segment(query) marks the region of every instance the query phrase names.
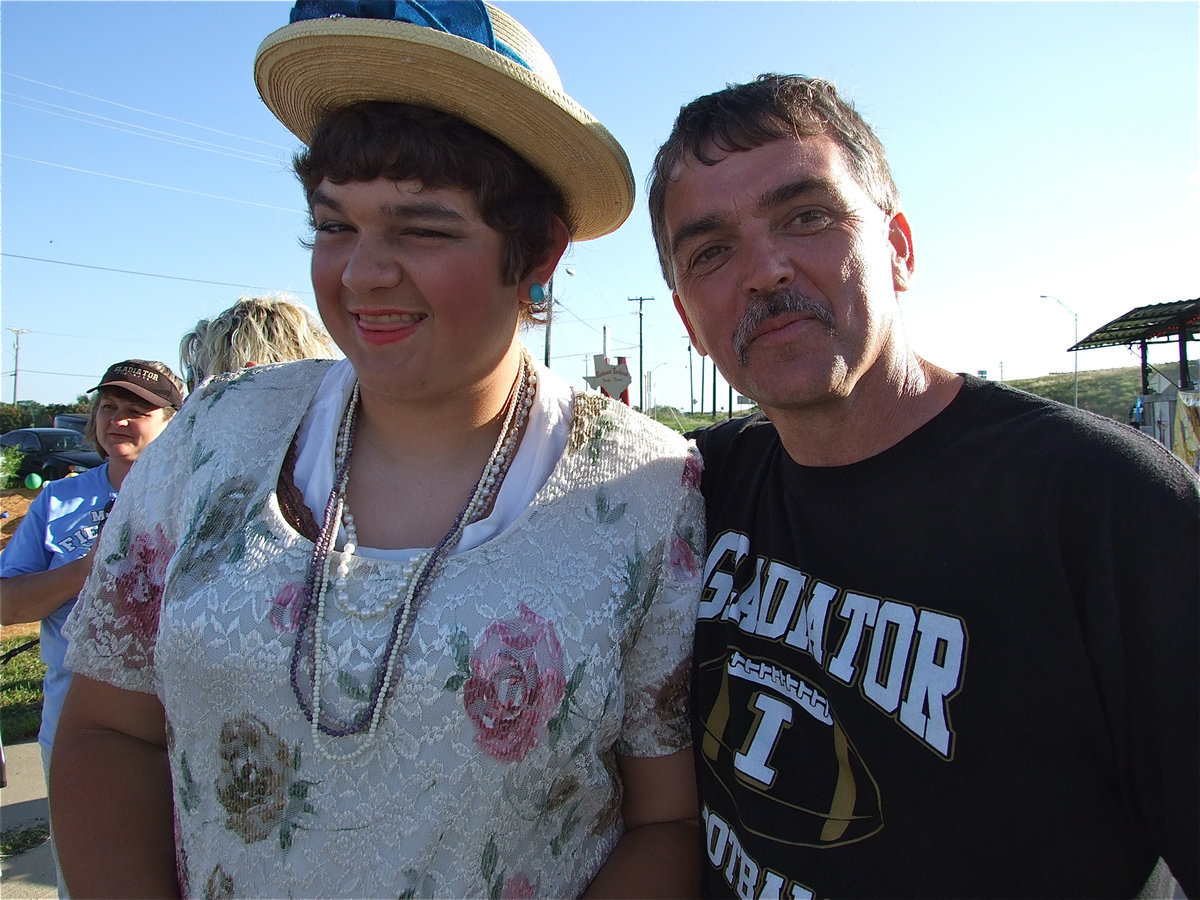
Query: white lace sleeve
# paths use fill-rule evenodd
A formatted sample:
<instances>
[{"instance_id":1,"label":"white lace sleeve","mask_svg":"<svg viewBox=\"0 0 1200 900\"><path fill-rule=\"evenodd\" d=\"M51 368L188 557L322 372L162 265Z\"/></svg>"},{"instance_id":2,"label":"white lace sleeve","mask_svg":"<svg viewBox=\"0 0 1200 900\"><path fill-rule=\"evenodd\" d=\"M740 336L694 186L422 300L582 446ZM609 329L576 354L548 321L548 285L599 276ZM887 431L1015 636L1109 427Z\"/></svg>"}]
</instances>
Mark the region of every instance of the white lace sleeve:
<instances>
[{"instance_id":1,"label":"white lace sleeve","mask_svg":"<svg viewBox=\"0 0 1200 900\"><path fill-rule=\"evenodd\" d=\"M64 630L68 640L66 663L72 670L125 689L155 694L154 654L167 570L179 538L179 499L190 468L191 443L197 399L185 405L153 443L145 449L123 483L121 491L98 542L93 567Z\"/></svg>"},{"instance_id":2,"label":"white lace sleeve","mask_svg":"<svg viewBox=\"0 0 1200 900\"><path fill-rule=\"evenodd\" d=\"M657 568L647 572L652 600L635 642L625 659L626 703L622 732L616 747L621 754L642 757L663 756L690 746L688 703L693 633L702 584L702 556L706 541L703 500L699 488L703 464L694 444L690 444L681 475L681 489L671 532L648 556L645 565Z\"/></svg>"}]
</instances>

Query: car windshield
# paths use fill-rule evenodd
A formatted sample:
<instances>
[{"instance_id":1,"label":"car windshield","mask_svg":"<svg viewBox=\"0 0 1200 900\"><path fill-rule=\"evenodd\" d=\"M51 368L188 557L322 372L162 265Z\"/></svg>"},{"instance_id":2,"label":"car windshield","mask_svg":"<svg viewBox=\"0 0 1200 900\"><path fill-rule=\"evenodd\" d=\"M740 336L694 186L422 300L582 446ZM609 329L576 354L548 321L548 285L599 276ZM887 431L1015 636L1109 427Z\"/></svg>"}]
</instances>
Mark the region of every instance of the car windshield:
<instances>
[{"instance_id":1,"label":"car windshield","mask_svg":"<svg viewBox=\"0 0 1200 900\"><path fill-rule=\"evenodd\" d=\"M82 450L87 449L83 436L73 431L59 434L42 434L39 439L44 451L49 452L56 452Z\"/></svg>"}]
</instances>

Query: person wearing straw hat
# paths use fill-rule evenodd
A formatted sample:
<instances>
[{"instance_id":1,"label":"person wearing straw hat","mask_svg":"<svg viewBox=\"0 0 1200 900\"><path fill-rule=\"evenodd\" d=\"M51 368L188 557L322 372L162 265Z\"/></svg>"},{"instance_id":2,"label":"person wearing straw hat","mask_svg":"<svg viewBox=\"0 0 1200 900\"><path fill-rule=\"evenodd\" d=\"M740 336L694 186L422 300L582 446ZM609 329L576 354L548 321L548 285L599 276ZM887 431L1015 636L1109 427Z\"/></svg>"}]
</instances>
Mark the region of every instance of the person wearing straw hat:
<instances>
[{"instance_id":1,"label":"person wearing straw hat","mask_svg":"<svg viewBox=\"0 0 1200 900\"><path fill-rule=\"evenodd\" d=\"M620 144L561 88L548 55L516 20L483 3L301 3L259 49L254 72L263 101L306 146L295 162L312 211L312 276L320 316L347 359L260 366L210 378L129 483L70 627L77 684L67 701L53 771L67 886L80 895L561 897L694 894L698 887L699 828L685 702L704 533L698 456L683 438L605 397L575 393L522 349L518 329L544 309L546 284L568 242L613 232L633 206L633 178Z\"/></svg>"}]
</instances>

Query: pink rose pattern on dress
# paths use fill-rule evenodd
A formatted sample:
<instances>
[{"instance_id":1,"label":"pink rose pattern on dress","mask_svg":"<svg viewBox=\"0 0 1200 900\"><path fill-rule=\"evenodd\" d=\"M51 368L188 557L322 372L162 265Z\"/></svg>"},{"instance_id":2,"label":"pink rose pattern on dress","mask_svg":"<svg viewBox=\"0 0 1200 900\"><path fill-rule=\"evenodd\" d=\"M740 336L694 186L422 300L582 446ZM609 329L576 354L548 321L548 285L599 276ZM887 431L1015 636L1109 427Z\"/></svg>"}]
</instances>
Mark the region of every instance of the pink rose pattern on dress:
<instances>
[{"instance_id":1,"label":"pink rose pattern on dress","mask_svg":"<svg viewBox=\"0 0 1200 900\"><path fill-rule=\"evenodd\" d=\"M566 681L563 672L562 649L552 623L520 603L517 618L492 623L470 656L470 675L463 686L463 702L468 715L478 728L475 740L488 754L501 761L519 761L545 738L547 721L557 712L565 693Z\"/></svg>"},{"instance_id":2,"label":"pink rose pattern on dress","mask_svg":"<svg viewBox=\"0 0 1200 900\"><path fill-rule=\"evenodd\" d=\"M683 533L677 530L669 546L667 563L672 580L679 584L685 584L699 576L701 568L700 560L703 555L703 534L697 536L689 526ZM702 458L693 447L686 456L680 484L690 492L698 493L701 486L704 466Z\"/></svg>"},{"instance_id":3,"label":"pink rose pattern on dress","mask_svg":"<svg viewBox=\"0 0 1200 900\"><path fill-rule=\"evenodd\" d=\"M156 638L167 569L175 548L168 542L161 525L155 525L154 534L142 532L135 535L127 554L120 567L122 571L116 576L117 600L116 609L124 618L129 633L144 643Z\"/></svg>"},{"instance_id":4,"label":"pink rose pattern on dress","mask_svg":"<svg viewBox=\"0 0 1200 900\"><path fill-rule=\"evenodd\" d=\"M519 873L505 880L501 895L502 900L532 900L538 896L536 887L524 873Z\"/></svg>"},{"instance_id":5,"label":"pink rose pattern on dress","mask_svg":"<svg viewBox=\"0 0 1200 900\"><path fill-rule=\"evenodd\" d=\"M672 577L677 582L685 582L699 576L699 566L695 553L689 542L681 537L675 537L671 542L669 561Z\"/></svg>"},{"instance_id":6,"label":"pink rose pattern on dress","mask_svg":"<svg viewBox=\"0 0 1200 900\"><path fill-rule=\"evenodd\" d=\"M690 490L698 490L701 485L703 470L703 464L702 459L698 452L692 450L687 454L680 485Z\"/></svg>"},{"instance_id":7,"label":"pink rose pattern on dress","mask_svg":"<svg viewBox=\"0 0 1200 900\"><path fill-rule=\"evenodd\" d=\"M289 583L282 588L271 601L268 618L272 625L279 631L295 632L299 621L305 589L303 584Z\"/></svg>"}]
</instances>

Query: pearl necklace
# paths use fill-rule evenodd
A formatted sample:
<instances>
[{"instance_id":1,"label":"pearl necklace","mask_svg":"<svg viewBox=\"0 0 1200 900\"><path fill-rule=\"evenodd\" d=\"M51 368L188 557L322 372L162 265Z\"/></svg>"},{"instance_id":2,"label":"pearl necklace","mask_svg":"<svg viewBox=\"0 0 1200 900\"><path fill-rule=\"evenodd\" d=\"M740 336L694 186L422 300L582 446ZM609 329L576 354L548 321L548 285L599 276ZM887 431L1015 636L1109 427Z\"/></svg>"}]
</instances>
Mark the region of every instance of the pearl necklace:
<instances>
[{"instance_id":1,"label":"pearl necklace","mask_svg":"<svg viewBox=\"0 0 1200 900\"><path fill-rule=\"evenodd\" d=\"M468 501L449 530L432 550L425 550L410 561L404 573L405 587L384 652L384 665L375 672L373 693L368 708L344 728L327 725L321 714L321 699L325 670L323 647L332 553L340 521L348 534L333 584L339 603L353 615L367 617L384 613L388 604L377 610L350 602L346 589L350 558L358 548L357 532L346 496L360 394L357 380L339 431L335 460L335 477L321 532L316 541L306 580L305 602L300 614L290 673L293 691L310 724L314 749L328 760L353 760L374 743L386 702L400 669L401 654L411 635L415 616L446 559L458 545L464 530L491 506L512 463L522 431L533 403L537 380L526 351L522 348L519 371L506 407L503 427ZM321 734L342 738L365 730L367 734L354 750L342 754L326 746ZM312 703L306 701L299 679L300 663L307 654L312 670ZM314 617L308 641L310 613Z\"/></svg>"}]
</instances>

